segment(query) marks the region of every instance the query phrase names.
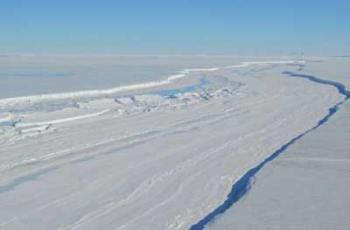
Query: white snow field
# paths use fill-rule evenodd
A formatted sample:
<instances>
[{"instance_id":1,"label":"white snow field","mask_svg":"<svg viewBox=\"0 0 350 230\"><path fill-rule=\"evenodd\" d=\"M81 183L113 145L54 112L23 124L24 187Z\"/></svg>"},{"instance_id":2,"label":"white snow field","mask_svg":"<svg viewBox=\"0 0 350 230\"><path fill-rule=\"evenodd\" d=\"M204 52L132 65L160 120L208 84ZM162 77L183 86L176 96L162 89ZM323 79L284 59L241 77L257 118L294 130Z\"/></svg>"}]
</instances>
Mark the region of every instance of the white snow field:
<instances>
[{"instance_id":1,"label":"white snow field","mask_svg":"<svg viewBox=\"0 0 350 230\"><path fill-rule=\"evenodd\" d=\"M277 158L268 164L256 175L251 189L248 194L224 213L220 215L205 228L210 230L233 229L245 229L249 230L256 229L277 230L281 229L290 230L294 229L305 230L315 229L320 230L326 230L330 229L341 230L349 230L350 222L349 213L350 201L348 197L350 193L350 144L349 140L350 128L350 104L348 99L329 120L320 127L304 136ZM323 79L337 81L350 89L350 59L341 58L323 59L318 58L319 62L308 62L300 73L316 76Z\"/></svg>"},{"instance_id":2,"label":"white snow field","mask_svg":"<svg viewBox=\"0 0 350 230\"><path fill-rule=\"evenodd\" d=\"M50 94L29 96L16 94L0 100L0 229L58 229L63 230L88 229L139 229L143 230L188 229L206 216L224 202L234 183L244 174L292 139L312 128L329 113L328 109L345 99L334 87L315 83L305 79L289 77L281 73L285 71L298 71L298 64L309 65L309 61L303 62L284 59L246 61L240 63L225 63L201 69L181 71L181 78L165 79L166 83L149 85L119 90L106 90L102 89L64 93L59 90Z\"/></svg>"}]
</instances>

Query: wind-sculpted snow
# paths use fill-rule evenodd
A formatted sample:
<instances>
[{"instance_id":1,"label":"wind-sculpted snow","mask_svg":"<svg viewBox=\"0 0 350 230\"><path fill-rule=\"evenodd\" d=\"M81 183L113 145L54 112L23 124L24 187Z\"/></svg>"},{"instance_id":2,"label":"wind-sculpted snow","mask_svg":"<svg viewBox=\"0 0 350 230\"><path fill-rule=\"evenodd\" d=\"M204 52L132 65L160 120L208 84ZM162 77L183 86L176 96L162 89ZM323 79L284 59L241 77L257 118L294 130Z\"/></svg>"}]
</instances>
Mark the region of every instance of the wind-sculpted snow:
<instances>
[{"instance_id":1,"label":"wind-sculpted snow","mask_svg":"<svg viewBox=\"0 0 350 230\"><path fill-rule=\"evenodd\" d=\"M0 151L0 228L13 229L123 229L188 229L224 202L232 186L247 171L260 163L283 145L316 125L328 112L328 108L342 100L336 89L327 85L316 84L296 78L287 78L280 73L293 70L297 67L288 65L294 61L256 63L247 62L237 66L188 71L183 78L175 80L165 88L150 88L144 92L98 96L84 95L80 98L74 96L58 99L64 104L74 102L74 106L64 106L54 110L28 109L32 105L56 102L55 98L46 96L28 103L22 98L2 100ZM192 82L185 86L176 85L178 80ZM197 79L197 84L192 85L193 78Z\"/></svg>"}]
</instances>

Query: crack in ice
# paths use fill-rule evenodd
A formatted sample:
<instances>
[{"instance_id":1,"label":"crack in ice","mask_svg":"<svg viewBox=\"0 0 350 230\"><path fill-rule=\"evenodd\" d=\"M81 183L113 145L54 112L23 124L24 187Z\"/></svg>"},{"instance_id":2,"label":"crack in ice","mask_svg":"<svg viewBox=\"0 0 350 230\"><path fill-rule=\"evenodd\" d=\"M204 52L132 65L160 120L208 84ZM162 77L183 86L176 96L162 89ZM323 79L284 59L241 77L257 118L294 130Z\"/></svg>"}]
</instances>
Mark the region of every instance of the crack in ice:
<instances>
[{"instance_id":1,"label":"crack in ice","mask_svg":"<svg viewBox=\"0 0 350 230\"><path fill-rule=\"evenodd\" d=\"M316 126L297 136L287 143L281 147L257 166L251 169L242 176L239 180L234 183L231 190L223 204L222 204L198 222L190 227L190 230L202 230L219 215L222 214L232 206L233 204L238 202L241 198L247 194L251 188L254 183L254 176L269 162L273 160L286 150L298 140L310 132L318 128L327 122L338 110L340 105L342 105L346 100L350 98L350 93L343 84L334 81L326 80L321 79L311 75L299 74L292 72L287 71L282 74L284 74L290 77L295 77L304 78L316 83L333 86L337 89L339 93L345 96L345 99L337 104L330 108L328 114L318 122Z\"/></svg>"}]
</instances>

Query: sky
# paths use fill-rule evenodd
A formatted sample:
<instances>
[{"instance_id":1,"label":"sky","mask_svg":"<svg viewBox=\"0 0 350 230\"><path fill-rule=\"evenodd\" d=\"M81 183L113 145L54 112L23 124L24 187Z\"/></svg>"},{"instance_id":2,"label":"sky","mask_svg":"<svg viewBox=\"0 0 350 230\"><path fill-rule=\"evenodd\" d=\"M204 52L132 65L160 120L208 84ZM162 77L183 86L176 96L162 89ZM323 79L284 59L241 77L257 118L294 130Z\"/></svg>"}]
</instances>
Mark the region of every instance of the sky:
<instances>
[{"instance_id":1,"label":"sky","mask_svg":"<svg viewBox=\"0 0 350 230\"><path fill-rule=\"evenodd\" d=\"M350 0L344 0L93 0L0 0L0 53L91 53L114 54L175 54L255 55L262 54L284 54L303 53L307 55L350 55Z\"/></svg>"}]
</instances>

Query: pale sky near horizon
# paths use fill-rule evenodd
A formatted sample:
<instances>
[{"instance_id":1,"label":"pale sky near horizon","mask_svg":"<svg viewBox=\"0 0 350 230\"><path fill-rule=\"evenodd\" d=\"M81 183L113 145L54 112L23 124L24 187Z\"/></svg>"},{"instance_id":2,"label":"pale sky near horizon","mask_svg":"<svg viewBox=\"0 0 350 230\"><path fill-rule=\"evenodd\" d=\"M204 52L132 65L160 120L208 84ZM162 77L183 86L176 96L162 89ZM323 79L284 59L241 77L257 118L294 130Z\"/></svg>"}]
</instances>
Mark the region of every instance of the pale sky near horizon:
<instances>
[{"instance_id":1,"label":"pale sky near horizon","mask_svg":"<svg viewBox=\"0 0 350 230\"><path fill-rule=\"evenodd\" d=\"M350 0L345 0L200 0L130 0L126 1L118 0L94 0L61 0L57 1L41 0L0 0L0 53L97 53L120 54L215 54L232 55L279 54L304 53L308 55L350 55Z\"/></svg>"}]
</instances>

